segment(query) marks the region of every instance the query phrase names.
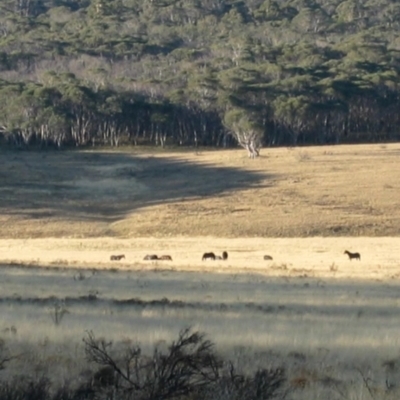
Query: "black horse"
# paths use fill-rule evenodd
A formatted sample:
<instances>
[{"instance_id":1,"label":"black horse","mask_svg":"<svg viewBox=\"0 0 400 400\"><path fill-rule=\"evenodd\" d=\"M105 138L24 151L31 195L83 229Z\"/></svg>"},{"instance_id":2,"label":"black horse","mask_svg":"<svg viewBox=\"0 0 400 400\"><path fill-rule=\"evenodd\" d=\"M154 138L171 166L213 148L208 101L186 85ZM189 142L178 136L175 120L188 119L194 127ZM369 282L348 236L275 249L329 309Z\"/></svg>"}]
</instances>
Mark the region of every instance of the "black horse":
<instances>
[{"instance_id":1,"label":"black horse","mask_svg":"<svg viewBox=\"0 0 400 400\"><path fill-rule=\"evenodd\" d=\"M227 260L228 258L228 254L225 250L222 254L222 258L223 260Z\"/></svg>"},{"instance_id":2,"label":"black horse","mask_svg":"<svg viewBox=\"0 0 400 400\"><path fill-rule=\"evenodd\" d=\"M202 261L209 259L214 260L216 259L216 257L214 253L212 252L207 252L209 253L204 253L202 259Z\"/></svg>"},{"instance_id":3,"label":"black horse","mask_svg":"<svg viewBox=\"0 0 400 400\"><path fill-rule=\"evenodd\" d=\"M361 260L361 258L360 253L352 253L346 250L345 252L344 250L344 254L347 254L350 260L355 259Z\"/></svg>"},{"instance_id":4,"label":"black horse","mask_svg":"<svg viewBox=\"0 0 400 400\"><path fill-rule=\"evenodd\" d=\"M111 261L118 261L126 257L124 256L126 255L111 255L110 258Z\"/></svg>"}]
</instances>

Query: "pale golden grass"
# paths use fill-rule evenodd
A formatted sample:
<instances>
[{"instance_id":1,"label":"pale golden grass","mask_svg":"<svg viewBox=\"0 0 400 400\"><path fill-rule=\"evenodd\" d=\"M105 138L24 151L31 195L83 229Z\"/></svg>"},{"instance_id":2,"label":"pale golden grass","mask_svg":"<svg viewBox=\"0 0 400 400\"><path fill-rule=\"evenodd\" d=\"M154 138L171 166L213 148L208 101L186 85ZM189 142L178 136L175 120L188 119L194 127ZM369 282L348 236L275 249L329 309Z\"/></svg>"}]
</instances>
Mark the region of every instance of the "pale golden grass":
<instances>
[{"instance_id":1,"label":"pale golden grass","mask_svg":"<svg viewBox=\"0 0 400 400\"><path fill-rule=\"evenodd\" d=\"M364 237L354 238L349 237L277 238L236 238L194 237L146 238L124 239L106 237L89 239L50 238L46 239L0 239L0 263L83 268L120 268L128 270L154 270L205 271L224 273L257 273L269 276L377 279L399 279L400 275L398 254L400 254L400 238L381 237L373 238ZM228 261L202 261L203 252L213 251L220 255L225 250L229 251ZM145 254L171 255L173 261L143 261ZM361 252L361 261L351 260L343 253L345 249ZM125 254L126 258L121 261L110 261L110 254ZM271 255L274 260L266 261L262 258L266 254Z\"/></svg>"},{"instance_id":2,"label":"pale golden grass","mask_svg":"<svg viewBox=\"0 0 400 400\"><path fill-rule=\"evenodd\" d=\"M270 237L327 236L391 236L400 234L400 211L398 205L400 194L400 172L397 168L400 146L396 144L385 148L375 145L313 147L305 149L264 149L260 159L248 160L242 151L203 153L199 156L187 155L186 159L190 162L210 163L218 167L239 168L262 177L252 188L223 193L219 196L189 199L144 208L139 212L128 215L111 226L114 234L128 236L184 236L210 235L221 237L266 236ZM224 186L224 181L215 181L216 185ZM208 180L216 179L211 175Z\"/></svg>"},{"instance_id":3,"label":"pale golden grass","mask_svg":"<svg viewBox=\"0 0 400 400\"><path fill-rule=\"evenodd\" d=\"M166 152L149 150L45 152L2 152L3 167L0 172L0 262L86 267L175 268L191 270L246 271L256 270L271 275L292 275L365 277L365 270L373 278L397 277L400 223L400 170L398 166L400 144L366 145L263 149L260 159L249 160L243 150ZM200 262L203 251L230 252L229 262ZM144 263L142 259L146 253L171 254L173 262ZM347 250L361 252L362 260L349 262L343 252ZM127 255L121 263L110 263L109 258L113 253ZM264 253L273 256L273 261L263 261Z\"/></svg>"},{"instance_id":4,"label":"pale golden grass","mask_svg":"<svg viewBox=\"0 0 400 400\"><path fill-rule=\"evenodd\" d=\"M400 211L398 204L400 193L399 144L389 144L383 147L379 145L328 146L320 147L263 149L259 159L249 160L243 150L188 152L120 151L25 153L3 152L0 176L0 238L70 237L167 237L171 236L260 237L355 236L398 236L400 231Z\"/></svg>"}]
</instances>

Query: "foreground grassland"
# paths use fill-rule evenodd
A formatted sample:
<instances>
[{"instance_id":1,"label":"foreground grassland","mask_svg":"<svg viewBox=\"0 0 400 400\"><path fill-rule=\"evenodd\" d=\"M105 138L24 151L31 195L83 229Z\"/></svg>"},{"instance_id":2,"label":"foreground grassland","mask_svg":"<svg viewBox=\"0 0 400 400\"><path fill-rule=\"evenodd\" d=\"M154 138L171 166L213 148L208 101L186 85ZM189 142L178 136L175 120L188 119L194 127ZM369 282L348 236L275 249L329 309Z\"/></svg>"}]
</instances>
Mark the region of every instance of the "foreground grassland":
<instances>
[{"instance_id":1,"label":"foreground grassland","mask_svg":"<svg viewBox=\"0 0 400 400\"><path fill-rule=\"evenodd\" d=\"M2 166L0 170L0 238L70 238L103 237L129 238L134 237L189 237L208 236L232 238L247 237L364 236L398 236L400 232L400 210L398 206L400 195L400 170L398 166L400 145L367 145L264 149L259 159L249 160L243 150L184 152L124 151L0 152Z\"/></svg>"},{"instance_id":2,"label":"foreground grassland","mask_svg":"<svg viewBox=\"0 0 400 400\"><path fill-rule=\"evenodd\" d=\"M253 375L258 368L283 368L285 375L283 396L265 397L214 395L206 398L217 400L273 398L295 400L324 399L398 399L400 395L399 318L399 280L343 279L313 277L303 273L299 276L281 270L282 276L270 277L258 272L244 273L212 271L187 272L155 268L136 270L109 269L104 270L33 266L13 266L5 264L0 266L0 336L6 346L7 354L17 355L0 374L0 388L3 381L20 375L37 382L42 376L50 378L53 388L69 383L76 388L88 381L101 366L86 360L82 340L90 330L98 336L114 343L112 354L125 369L126 364L120 349L139 344L145 354L151 354L155 344L164 349L176 338L180 329L190 326L196 331L205 332L216 345L215 350L226 360L231 360L238 372ZM351 270L354 265L346 264L346 270ZM368 263L363 262L364 268L368 269Z\"/></svg>"}]
</instances>

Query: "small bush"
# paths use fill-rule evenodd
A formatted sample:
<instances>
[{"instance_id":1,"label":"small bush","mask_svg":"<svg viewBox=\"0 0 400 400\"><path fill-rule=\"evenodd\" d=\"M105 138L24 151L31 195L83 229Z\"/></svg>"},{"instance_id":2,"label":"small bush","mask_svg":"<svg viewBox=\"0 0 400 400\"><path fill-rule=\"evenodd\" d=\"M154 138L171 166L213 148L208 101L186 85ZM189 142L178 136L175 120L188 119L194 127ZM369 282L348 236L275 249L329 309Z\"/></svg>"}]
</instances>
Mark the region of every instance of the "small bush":
<instances>
[{"instance_id":1,"label":"small bush","mask_svg":"<svg viewBox=\"0 0 400 400\"><path fill-rule=\"evenodd\" d=\"M50 312L50 314L51 318L56 326L60 325L63 319L66 314L69 314L69 311L66 306L64 302L55 302Z\"/></svg>"},{"instance_id":2,"label":"small bush","mask_svg":"<svg viewBox=\"0 0 400 400\"><path fill-rule=\"evenodd\" d=\"M232 363L224 363L214 350L214 345L206 339L204 334L186 329L181 331L178 338L164 352L157 346L150 357L142 354L140 347L136 346L128 348L118 356L117 352L113 353L113 343L97 339L90 331L84 341L87 360L104 367L97 374L107 368L107 383L121 394L130 393L128 397L120 398L143 400L191 399L196 400L218 399L241 400L265 400L273 398L277 391L283 384L285 380L283 369L259 369L252 377L236 373ZM104 392L106 385L94 385L95 392ZM111 380L111 371L114 371L114 376Z\"/></svg>"},{"instance_id":3,"label":"small bush","mask_svg":"<svg viewBox=\"0 0 400 400\"><path fill-rule=\"evenodd\" d=\"M97 366L97 371L79 387L64 386L52 387L50 379L44 377L34 380L23 378L0 382L0 400L99 400L103 399L134 400L266 400L276 397L286 380L283 369L259 369L253 375L237 373L231 362L224 362L215 351L213 343L207 339L203 333L194 332L190 329L184 329L179 334L178 338L165 348L161 348L162 344L156 346L151 355L144 355L140 346L133 346L129 340L117 346L103 339L99 339L91 332L83 339L86 359Z\"/></svg>"}]
</instances>

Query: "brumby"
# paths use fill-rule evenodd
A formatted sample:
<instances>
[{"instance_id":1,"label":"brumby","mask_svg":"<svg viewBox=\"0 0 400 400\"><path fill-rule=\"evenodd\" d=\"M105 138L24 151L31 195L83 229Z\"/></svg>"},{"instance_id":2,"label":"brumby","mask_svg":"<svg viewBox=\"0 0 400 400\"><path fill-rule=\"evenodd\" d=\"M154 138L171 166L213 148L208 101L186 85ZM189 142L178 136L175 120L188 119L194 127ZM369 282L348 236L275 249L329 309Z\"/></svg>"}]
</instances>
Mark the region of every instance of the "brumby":
<instances>
[{"instance_id":1,"label":"brumby","mask_svg":"<svg viewBox=\"0 0 400 400\"><path fill-rule=\"evenodd\" d=\"M347 254L350 260L355 259L361 260L360 253L352 253L346 250L345 252L344 250L344 254Z\"/></svg>"}]
</instances>

